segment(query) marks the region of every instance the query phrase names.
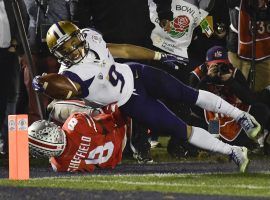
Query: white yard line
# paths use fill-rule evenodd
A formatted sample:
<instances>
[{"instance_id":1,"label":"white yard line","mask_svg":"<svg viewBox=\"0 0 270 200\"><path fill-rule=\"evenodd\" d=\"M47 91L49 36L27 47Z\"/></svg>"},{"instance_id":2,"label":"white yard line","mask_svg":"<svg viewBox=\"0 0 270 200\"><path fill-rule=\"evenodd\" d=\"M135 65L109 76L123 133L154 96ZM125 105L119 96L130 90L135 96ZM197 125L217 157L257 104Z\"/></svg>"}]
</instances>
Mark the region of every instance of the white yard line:
<instances>
[{"instance_id":1,"label":"white yard line","mask_svg":"<svg viewBox=\"0 0 270 200\"><path fill-rule=\"evenodd\" d=\"M222 185L196 184L192 184L174 183L170 183L146 182L122 181L116 181L98 180L93 180L90 182L101 183L110 183L119 184L138 185L144 185L148 186L149 185L154 186L179 187L197 187L202 188L200 187L215 188L232 188L232 185ZM233 188L239 188L244 189L242 188L251 189L270 189L270 186L260 186L252 185L248 184L250 185L233 185Z\"/></svg>"},{"instance_id":2,"label":"white yard line","mask_svg":"<svg viewBox=\"0 0 270 200\"><path fill-rule=\"evenodd\" d=\"M203 183L200 184L180 183L175 182L175 183L162 182L162 180L156 180L160 182L135 181L137 182L132 181L120 180L98 180L98 178L109 177L117 177L121 178L126 177L133 177L137 176L146 177L180 177L178 178L192 177L197 178L206 175L233 174L231 173L202 173L198 174L194 173L182 174L175 174L171 173L167 174L160 174L156 173L158 174L146 174L142 175L136 174L129 174L107 175L90 175L84 176L85 178L90 177L91 177L89 180L85 179L81 180L82 176L76 176L72 177L66 176L60 177L34 178L31 180L36 179L57 179L57 181L68 181L65 179L69 179L72 178L72 182L79 182L84 181L82 182L101 183L115 184L136 185L154 186L179 187L195 187L202 188L200 187L209 188L218 188L216 189L225 188L230 188L232 187L231 183L230 185L214 185L216 184L211 185ZM260 186L249 184L239 184L237 185L233 185L234 188L245 189L270 189L270 185L268 186ZM270 174L270 171L265 171L267 172L262 172L265 174Z\"/></svg>"},{"instance_id":3,"label":"white yard line","mask_svg":"<svg viewBox=\"0 0 270 200\"><path fill-rule=\"evenodd\" d=\"M221 172L219 173L215 173L208 172L204 173L185 173L181 174L177 173L158 173L140 174L94 174L88 173L90 174L84 173L82 173L80 177L78 174L74 174L70 173L70 177L69 175L65 176L53 176L47 177L31 178L34 179L61 179L81 177L93 177L91 178L100 177L131 177L129 176L134 177L190 177L190 176L194 177L198 177L206 175L222 175L239 174L238 172L232 173L231 172L225 173ZM270 171L260 171L255 173L262 174L270 174Z\"/></svg>"},{"instance_id":4,"label":"white yard line","mask_svg":"<svg viewBox=\"0 0 270 200\"><path fill-rule=\"evenodd\" d=\"M86 182L93 183L100 183L115 184L134 185L156 186L173 187L194 187L203 188L201 187L208 188L215 188L219 189L224 188L230 188L249 189L270 189L270 186L260 186L248 184L230 185L224 185L226 184L220 185L213 185L202 183L204 184L197 184L199 183L193 184L178 183L158 182L147 182L141 181L143 182L138 181L134 182L135 181L131 181L111 180L96 180L92 179L90 180L83 180L84 183L88 183ZM80 179L72 179L72 182L82 182L82 180ZM58 179L57 181L61 181L65 182L68 180L60 178L62 179Z\"/></svg>"}]
</instances>

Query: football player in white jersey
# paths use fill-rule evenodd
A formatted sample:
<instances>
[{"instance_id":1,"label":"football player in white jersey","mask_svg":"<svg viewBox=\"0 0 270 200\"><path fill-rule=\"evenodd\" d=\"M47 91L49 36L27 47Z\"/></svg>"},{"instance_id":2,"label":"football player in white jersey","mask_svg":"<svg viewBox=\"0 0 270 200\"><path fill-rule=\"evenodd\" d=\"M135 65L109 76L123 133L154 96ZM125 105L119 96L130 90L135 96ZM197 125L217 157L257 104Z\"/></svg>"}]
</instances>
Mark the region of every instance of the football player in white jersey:
<instances>
[{"instance_id":1,"label":"football player in white jersey","mask_svg":"<svg viewBox=\"0 0 270 200\"><path fill-rule=\"evenodd\" d=\"M198 127L189 126L169 110L159 99L164 98L176 103L181 102L190 104L194 104L204 109L227 115L237 120L251 138L255 138L258 134L261 128L260 124L250 115L229 104L221 98L209 92L201 90L197 90L187 86L178 80L166 73L158 69L138 63L128 63L124 64L116 63L111 54L114 50L109 51L108 47L100 34L94 30L88 29L81 30L73 24L69 22L58 22L49 29L47 36L47 43L50 50L66 68L60 72L76 84L82 95L80 97L92 102L103 105L107 105L111 103L117 103L121 112L134 119L154 131L168 134L179 140L185 140L194 145L200 148L229 155L239 167L240 172L245 172L249 162L247 155L248 150L244 147L233 146L226 144L215 138L207 131ZM153 51L137 47L134 58L137 59L143 58L148 59L154 58L158 60L163 56ZM42 85L39 81L39 75L33 79L33 86L36 91L43 91ZM116 56L120 57L121 50L119 49ZM126 54L128 58L132 58L132 54Z\"/></svg>"}]
</instances>

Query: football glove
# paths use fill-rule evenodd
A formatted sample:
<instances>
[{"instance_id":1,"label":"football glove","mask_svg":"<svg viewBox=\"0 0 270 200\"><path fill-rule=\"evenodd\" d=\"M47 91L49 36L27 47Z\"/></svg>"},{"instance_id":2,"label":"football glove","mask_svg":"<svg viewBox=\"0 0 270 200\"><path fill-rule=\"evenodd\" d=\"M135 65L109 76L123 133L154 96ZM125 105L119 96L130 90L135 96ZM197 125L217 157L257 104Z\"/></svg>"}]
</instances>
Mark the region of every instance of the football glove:
<instances>
[{"instance_id":1,"label":"football glove","mask_svg":"<svg viewBox=\"0 0 270 200\"><path fill-rule=\"evenodd\" d=\"M44 92L44 90L43 86L39 81L39 80L41 76L39 75L37 76L35 76L32 81L32 86L34 90L34 91L39 92Z\"/></svg>"},{"instance_id":2,"label":"football glove","mask_svg":"<svg viewBox=\"0 0 270 200\"><path fill-rule=\"evenodd\" d=\"M187 60L189 59L179 56L175 56L177 55L163 53L159 52L155 52L155 56L154 60L158 60L164 64L176 70L177 70L182 66L187 66L189 61Z\"/></svg>"}]
</instances>

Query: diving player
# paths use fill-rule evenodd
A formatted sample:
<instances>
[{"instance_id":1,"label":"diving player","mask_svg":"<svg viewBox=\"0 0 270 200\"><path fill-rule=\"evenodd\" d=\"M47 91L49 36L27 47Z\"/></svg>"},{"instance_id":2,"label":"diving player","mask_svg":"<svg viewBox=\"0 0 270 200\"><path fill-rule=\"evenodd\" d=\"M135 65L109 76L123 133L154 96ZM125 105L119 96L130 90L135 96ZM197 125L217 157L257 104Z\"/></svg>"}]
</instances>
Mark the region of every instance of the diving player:
<instances>
[{"instance_id":1,"label":"diving player","mask_svg":"<svg viewBox=\"0 0 270 200\"><path fill-rule=\"evenodd\" d=\"M117 103L121 112L134 119L154 131L166 133L180 140L186 140L197 147L211 151L229 155L239 167L240 172L245 172L249 162L247 155L247 149L244 147L233 146L226 144L215 138L205 130L198 127L189 126L169 110L159 99L165 98L176 103L181 102L189 104L194 104L204 109L227 115L237 120L246 132L249 137L255 138L261 129L260 124L249 114L234 107L219 97L209 92L201 90L196 90L183 84L183 83L166 73L162 71L149 66L138 63L131 63L121 64L115 62L105 42L99 33L90 29L80 29L70 22L62 21L51 26L47 35L47 43L50 50L59 60L62 64L61 73L73 81L77 88L82 94L81 98L104 106L113 103ZM159 60L164 58L161 53L145 49L138 51L133 51L135 54L135 59L149 59L153 58ZM39 81L39 75L33 81L33 86L36 91L43 91L42 85ZM120 48L115 50L110 48L114 56L120 57L122 52Z\"/></svg>"}]
</instances>

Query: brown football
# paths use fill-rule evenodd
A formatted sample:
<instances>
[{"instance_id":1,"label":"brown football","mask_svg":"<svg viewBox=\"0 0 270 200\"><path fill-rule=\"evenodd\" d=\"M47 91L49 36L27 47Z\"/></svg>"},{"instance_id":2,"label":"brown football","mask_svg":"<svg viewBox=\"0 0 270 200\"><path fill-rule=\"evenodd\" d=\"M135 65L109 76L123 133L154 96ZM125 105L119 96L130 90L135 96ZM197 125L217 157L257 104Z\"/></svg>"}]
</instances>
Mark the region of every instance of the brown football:
<instances>
[{"instance_id":1,"label":"brown football","mask_svg":"<svg viewBox=\"0 0 270 200\"><path fill-rule=\"evenodd\" d=\"M52 98L57 99L70 99L76 97L78 97L80 93L78 87L79 89L79 85L78 84L73 82L68 78L60 74L52 73L41 76L39 79L39 84L40 82L43 86L44 90L44 94Z\"/></svg>"}]
</instances>

